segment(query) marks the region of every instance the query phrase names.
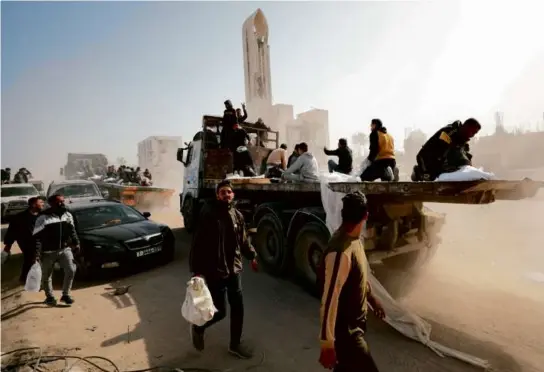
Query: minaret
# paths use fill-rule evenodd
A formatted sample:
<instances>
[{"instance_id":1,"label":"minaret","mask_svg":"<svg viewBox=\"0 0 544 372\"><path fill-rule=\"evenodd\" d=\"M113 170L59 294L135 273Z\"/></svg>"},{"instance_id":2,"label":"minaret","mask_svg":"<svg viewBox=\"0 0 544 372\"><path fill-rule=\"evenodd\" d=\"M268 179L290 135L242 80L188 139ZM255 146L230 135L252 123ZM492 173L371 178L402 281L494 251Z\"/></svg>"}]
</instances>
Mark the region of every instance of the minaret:
<instances>
[{"instance_id":1,"label":"minaret","mask_svg":"<svg viewBox=\"0 0 544 372\"><path fill-rule=\"evenodd\" d=\"M269 33L267 21L261 9L257 9L243 24L243 42L246 102L250 111L252 106L256 108L272 107L272 102L271 78L270 63L270 55L268 41L268 35Z\"/></svg>"}]
</instances>

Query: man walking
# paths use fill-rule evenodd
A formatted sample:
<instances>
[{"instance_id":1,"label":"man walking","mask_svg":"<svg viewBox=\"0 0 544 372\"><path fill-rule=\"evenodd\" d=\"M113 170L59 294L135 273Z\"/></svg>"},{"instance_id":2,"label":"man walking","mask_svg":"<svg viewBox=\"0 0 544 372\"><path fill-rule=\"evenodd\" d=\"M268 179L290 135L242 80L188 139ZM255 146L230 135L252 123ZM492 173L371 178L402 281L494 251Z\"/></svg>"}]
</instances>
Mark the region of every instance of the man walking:
<instances>
[{"instance_id":1,"label":"man walking","mask_svg":"<svg viewBox=\"0 0 544 372\"><path fill-rule=\"evenodd\" d=\"M46 297L45 303L51 306L55 306L57 302L53 294L52 278L55 262L59 263L64 272L63 291L60 301L70 306L74 301L70 294L76 270L76 265L74 260L73 251L79 251L79 240L75 230L73 217L66 209L63 195L53 195L47 200L51 207L45 210L38 218L35 225L33 233L36 243L36 249L41 263L42 273L42 287L45 291Z\"/></svg>"},{"instance_id":2,"label":"man walking","mask_svg":"<svg viewBox=\"0 0 544 372\"><path fill-rule=\"evenodd\" d=\"M244 348L241 342L244 312L241 282L242 256L251 261L253 271L257 271L256 253L248 239L243 216L233 205L234 193L231 184L227 179L218 184L216 191L216 200L205 205L201 211L198 226L194 235L189 257L190 269L193 276L199 276L204 278L211 293L217 311L212 319L203 326L191 326L192 341L195 348L201 352L204 348L204 333L207 328L226 317L226 302L227 298L230 305L230 342L228 352L240 358L247 359L252 357L251 352Z\"/></svg>"},{"instance_id":3,"label":"man walking","mask_svg":"<svg viewBox=\"0 0 544 372\"><path fill-rule=\"evenodd\" d=\"M20 282L25 283L29 271L31 267L36 261L36 251L33 236L34 227L39 214L42 210L44 206L44 201L37 197L33 197L28 200L28 208L14 216L8 227L4 240L4 251L9 254L14 243L17 242L18 245L23 255L23 263L20 278Z\"/></svg>"},{"instance_id":4,"label":"man walking","mask_svg":"<svg viewBox=\"0 0 544 372\"><path fill-rule=\"evenodd\" d=\"M342 225L333 235L323 256L324 260L320 268L320 278L322 290L321 313L321 328L320 333L321 347L320 362L326 369L332 369L336 372L354 372L358 371L377 372L378 369L368 349L364 336L366 331L367 311L367 303L371 306L377 316L383 320L385 314L381 305L373 296L368 280L368 265L363 245L360 240L361 231L368 214L366 198L361 192L348 194L343 198Z\"/></svg>"}]
</instances>

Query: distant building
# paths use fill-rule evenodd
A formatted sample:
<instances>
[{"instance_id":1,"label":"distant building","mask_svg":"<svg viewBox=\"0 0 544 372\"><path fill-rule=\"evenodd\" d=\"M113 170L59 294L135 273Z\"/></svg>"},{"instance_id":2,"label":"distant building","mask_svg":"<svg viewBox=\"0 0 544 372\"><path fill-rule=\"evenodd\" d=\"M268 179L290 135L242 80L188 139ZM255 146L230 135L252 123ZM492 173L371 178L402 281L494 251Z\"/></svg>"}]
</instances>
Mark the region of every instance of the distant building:
<instances>
[{"instance_id":1,"label":"distant building","mask_svg":"<svg viewBox=\"0 0 544 372\"><path fill-rule=\"evenodd\" d=\"M181 188L183 176L183 168L176 158L178 148L182 147L182 137L160 136L152 136L138 143L138 165L142 171L148 168L152 175L154 186L168 187L177 189Z\"/></svg>"}]
</instances>

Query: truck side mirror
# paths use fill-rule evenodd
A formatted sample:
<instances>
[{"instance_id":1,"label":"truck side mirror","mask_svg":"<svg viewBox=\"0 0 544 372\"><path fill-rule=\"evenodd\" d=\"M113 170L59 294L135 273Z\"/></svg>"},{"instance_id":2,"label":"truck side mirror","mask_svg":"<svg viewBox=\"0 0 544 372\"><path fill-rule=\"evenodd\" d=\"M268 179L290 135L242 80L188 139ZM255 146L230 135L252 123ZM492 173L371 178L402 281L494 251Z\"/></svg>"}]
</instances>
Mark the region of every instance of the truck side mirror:
<instances>
[{"instance_id":1,"label":"truck side mirror","mask_svg":"<svg viewBox=\"0 0 544 372\"><path fill-rule=\"evenodd\" d=\"M183 159L183 154L185 149L186 151L186 148L178 148L177 153L177 160L186 166L187 165L185 161Z\"/></svg>"}]
</instances>

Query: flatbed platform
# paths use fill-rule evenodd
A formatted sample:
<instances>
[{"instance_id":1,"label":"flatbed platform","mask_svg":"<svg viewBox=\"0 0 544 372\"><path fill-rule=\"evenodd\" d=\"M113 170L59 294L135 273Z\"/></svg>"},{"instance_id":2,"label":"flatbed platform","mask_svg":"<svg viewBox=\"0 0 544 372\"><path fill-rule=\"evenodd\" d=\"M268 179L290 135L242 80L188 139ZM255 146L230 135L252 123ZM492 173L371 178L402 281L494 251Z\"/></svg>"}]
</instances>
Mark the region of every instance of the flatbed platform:
<instances>
[{"instance_id":1,"label":"flatbed platform","mask_svg":"<svg viewBox=\"0 0 544 372\"><path fill-rule=\"evenodd\" d=\"M497 180L489 181L484 180L474 181L436 182L330 182L327 187L336 192L346 193L359 190L369 197L376 198L386 197L389 202L402 202L413 201L460 204L488 204L498 200L520 200L535 196L539 189L544 187L544 182L525 179L518 181ZM230 179L236 192L244 194L258 192L291 193L321 193L321 183L272 183L267 178L246 178L236 179ZM202 187L209 189L214 188L222 180L212 179L205 179Z\"/></svg>"}]
</instances>

